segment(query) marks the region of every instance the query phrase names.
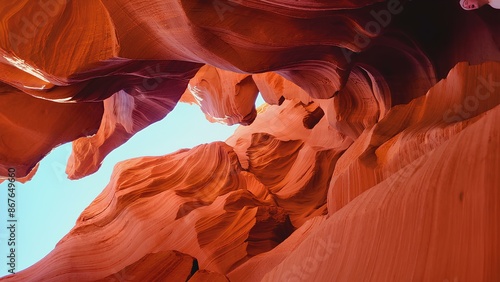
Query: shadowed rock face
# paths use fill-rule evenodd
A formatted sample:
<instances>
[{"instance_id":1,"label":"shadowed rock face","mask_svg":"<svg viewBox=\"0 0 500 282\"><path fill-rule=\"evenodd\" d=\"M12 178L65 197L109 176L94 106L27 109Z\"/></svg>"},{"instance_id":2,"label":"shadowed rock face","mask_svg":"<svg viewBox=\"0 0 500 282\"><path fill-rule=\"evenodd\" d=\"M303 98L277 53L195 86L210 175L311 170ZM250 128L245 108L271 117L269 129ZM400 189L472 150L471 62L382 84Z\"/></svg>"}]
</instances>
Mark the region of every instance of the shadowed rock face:
<instances>
[{"instance_id":1,"label":"shadowed rock face","mask_svg":"<svg viewBox=\"0 0 500 282\"><path fill-rule=\"evenodd\" d=\"M456 0L442 1L254 1L103 1L23 0L0 7L0 144L0 175L7 176L10 166L28 181L36 171L36 164L54 147L72 140L73 148L66 171L75 180L96 172L105 156L147 126L165 117L179 101L197 104L210 121L241 125L228 140L185 149L166 156L137 158L118 163L109 183L80 217L75 226L44 259L29 268L2 280L23 281L312 281L500 281L499 209L500 163L500 19L498 12L488 6L475 11L464 11ZM256 109L254 103L259 92L267 103Z\"/></svg>"},{"instance_id":2,"label":"shadowed rock face","mask_svg":"<svg viewBox=\"0 0 500 282\"><path fill-rule=\"evenodd\" d=\"M465 10L474 10L480 8L485 5L489 4L492 8L499 9L500 9L500 1L496 0L461 0L460 3L461 7Z\"/></svg>"}]
</instances>

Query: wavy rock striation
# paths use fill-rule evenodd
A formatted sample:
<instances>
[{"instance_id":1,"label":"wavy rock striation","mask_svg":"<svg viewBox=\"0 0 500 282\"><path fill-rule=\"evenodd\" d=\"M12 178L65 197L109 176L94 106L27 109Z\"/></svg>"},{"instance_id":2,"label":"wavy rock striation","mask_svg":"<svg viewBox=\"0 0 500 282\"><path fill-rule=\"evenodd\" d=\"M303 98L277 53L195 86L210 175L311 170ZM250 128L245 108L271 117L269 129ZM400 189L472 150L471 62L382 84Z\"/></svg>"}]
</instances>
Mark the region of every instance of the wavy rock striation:
<instances>
[{"instance_id":1,"label":"wavy rock striation","mask_svg":"<svg viewBox=\"0 0 500 282\"><path fill-rule=\"evenodd\" d=\"M96 171L107 154L147 126L165 117L179 101L197 104L210 121L241 125L227 141L204 144L160 157L142 157L118 163L107 186L78 219L74 227L44 259L24 271L0 279L7 281L352 281L500 281L499 221L500 147L500 17L487 7L474 12L463 11L456 1L313 1L153 1L91 0L82 2L50 0L40 2L23 0L0 7L0 101L4 108L0 114L0 175L5 176L9 167L15 167L23 181L33 176L38 161L57 145L73 140L73 152L66 167L69 178L78 179ZM254 108L258 92L268 104Z\"/></svg>"}]
</instances>

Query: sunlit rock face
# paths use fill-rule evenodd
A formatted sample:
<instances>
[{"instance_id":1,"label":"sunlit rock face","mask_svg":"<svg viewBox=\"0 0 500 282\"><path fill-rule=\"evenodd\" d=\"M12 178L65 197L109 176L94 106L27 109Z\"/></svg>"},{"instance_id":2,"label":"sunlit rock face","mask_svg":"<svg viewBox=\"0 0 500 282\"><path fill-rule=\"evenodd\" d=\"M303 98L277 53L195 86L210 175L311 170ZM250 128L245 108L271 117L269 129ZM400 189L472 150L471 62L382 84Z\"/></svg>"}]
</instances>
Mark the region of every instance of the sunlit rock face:
<instances>
[{"instance_id":1,"label":"sunlit rock face","mask_svg":"<svg viewBox=\"0 0 500 282\"><path fill-rule=\"evenodd\" d=\"M66 173L74 180L96 172L106 155L144 128L168 115L179 101L197 104L210 121L241 125L229 139L182 150L166 156L137 158L118 163L107 186L78 219L75 226L44 259L28 269L2 279L16 281L494 281L500 280L500 209L500 23L500 13L487 5L475 11L464 11L458 1L257 1L50 1L13 1L1 7L0 50L0 127L0 175L7 176L7 168L14 167L27 180L35 174L37 162L58 144L74 142ZM268 104L254 108L258 92Z\"/></svg>"}]
</instances>

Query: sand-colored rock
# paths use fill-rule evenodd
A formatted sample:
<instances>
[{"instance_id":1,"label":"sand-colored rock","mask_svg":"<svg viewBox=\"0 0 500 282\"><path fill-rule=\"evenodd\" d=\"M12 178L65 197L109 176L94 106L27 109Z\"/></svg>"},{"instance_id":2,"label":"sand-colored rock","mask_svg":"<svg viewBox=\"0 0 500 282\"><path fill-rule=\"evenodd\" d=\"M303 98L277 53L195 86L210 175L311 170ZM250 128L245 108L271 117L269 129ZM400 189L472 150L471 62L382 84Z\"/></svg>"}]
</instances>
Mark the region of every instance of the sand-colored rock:
<instances>
[{"instance_id":1,"label":"sand-colored rock","mask_svg":"<svg viewBox=\"0 0 500 282\"><path fill-rule=\"evenodd\" d=\"M424 96L408 104L393 108L375 125L363 131L359 138L342 150L321 149L282 131L279 137L264 132L251 134L250 146L245 147L248 164L247 172L240 164L238 154L226 143L213 143L161 157L138 158L120 163L113 174L111 183L81 216L75 227L46 258L28 269L6 279L69 278L87 281L108 278L131 265L136 268L148 254L176 250L197 259L200 268L238 281L322 281L354 279L395 280L495 280L500 277L496 267L499 261L496 232L500 214L495 207L500 198L496 190L500 183L496 173L498 165L500 83L500 63L486 63L476 67L463 63L456 66L445 80L441 81ZM267 118L277 114L272 108L301 108L288 126L303 129L311 135L313 130L304 126L303 120L309 113L300 101L286 101L280 106L268 106L261 116ZM456 105L466 107L472 96L478 99L479 107L458 120L448 119L446 113ZM243 143L236 142L235 149Z\"/></svg>"},{"instance_id":2,"label":"sand-colored rock","mask_svg":"<svg viewBox=\"0 0 500 282\"><path fill-rule=\"evenodd\" d=\"M460 132L477 116L495 107L500 103L500 69L497 63L486 63L479 66L468 67L466 63L461 63L452 70L446 79L441 81L428 92L426 96L416 99L404 107L399 106L392 109L383 120L362 134L338 161L329 190L330 195L329 211L334 212L341 209L344 205L368 189L391 175ZM352 172L364 176L352 178Z\"/></svg>"},{"instance_id":3,"label":"sand-colored rock","mask_svg":"<svg viewBox=\"0 0 500 282\"><path fill-rule=\"evenodd\" d=\"M230 281L223 275L215 272L212 272L204 270L199 270L187 281L190 282L203 282L207 281L218 282L226 282Z\"/></svg>"},{"instance_id":4,"label":"sand-colored rock","mask_svg":"<svg viewBox=\"0 0 500 282\"><path fill-rule=\"evenodd\" d=\"M500 165L500 19L490 8L464 12L455 1L382 1L368 0L334 1L159 1L91 0L84 2L22 0L0 7L0 130L0 175L6 176L8 168L15 167L21 182L33 176L37 163L55 146L73 140L73 151L66 171L73 180L96 172L107 154L149 125L165 117L179 101L198 104L209 120L230 124L243 123L226 142L204 144L164 156L130 159L117 164L108 185L80 216L73 228L42 261L1 281L379 281L499 281ZM255 109L254 102L259 91L267 104ZM36 25L25 22L43 19L47 19Z\"/></svg>"},{"instance_id":5,"label":"sand-colored rock","mask_svg":"<svg viewBox=\"0 0 500 282\"><path fill-rule=\"evenodd\" d=\"M240 124L247 125L252 123L257 114L254 104L259 91L251 75L245 74L240 74L205 65L197 73L190 81L181 101L185 102L198 104L206 116L209 121L218 122L229 125Z\"/></svg>"},{"instance_id":6,"label":"sand-colored rock","mask_svg":"<svg viewBox=\"0 0 500 282\"><path fill-rule=\"evenodd\" d=\"M275 268L264 276L262 281L313 281L346 280L399 281L405 280L442 281L497 281L500 275L496 266L500 261L498 242L499 214L496 208L500 198L497 188L500 184L500 180L490 167L498 165L498 151L499 133L497 124L500 117L498 106L441 146L404 167L397 173L376 185L333 214L317 232L306 240ZM451 175L451 181L443 180L443 174ZM457 164L470 163L460 171Z\"/></svg>"},{"instance_id":7,"label":"sand-colored rock","mask_svg":"<svg viewBox=\"0 0 500 282\"><path fill-rule=\"evenodd\" d=\"M221 11L215 4L193 1L147 1L88 1L84 3L71 3L59 0L41 1L17 1L3 6L0 15L3 20L0 27L0 81L16 88L11 90L58 102L98 102L123 93L133 96L136 107L133 118L140 119L132 131L122 132L121 128L114 128L113 122L101 121L101 132L93 139L77 142L74 153L67 170L71 178L79 178L95 171L106 154L127 140L137 131L165 116L186 89L187 83L204 63L223 69L241 72L257 72L274 71L283 77L292 81L313 97L330 98L347 77L348 63L342 53L345 47L356 52L364 49L351 42L357 33L372 37L362 26L369 18L369 14L355 16L358 9L378 1L346 1L342 4L307 2L303 6L279 2L269 5L253 1ZM58 140L45 140L49 148L95 132L102 110L96 105L93 110L101 113L86 112L85 120L93 125L93 129L76 119L65 119L81 126L71 126L78 134ZM48 152L48 148L41 148L33 151L33 156L13 156L17 148L6 145L9 155L3 153L6 163L18 165L23 177ZM255 113L245 104L252 99L240 95L242 102L231 107L246 115L229 122L250 123ZM151 113L137 108L142 101L146 105L160 103L160 107ZM221 112L212 107L213 116L220 118ZM26 145L36 148L33 141L27 140ZM328 13L330 17L320 17L317 13ZM46 120L33 114L29 115L37 120ZM280 9L281 14L272 13L272 9ZM322 31L315 33L305 32L312 29ZM89 107L90 105L74 105L71 107ZM263 32L248 32L257 28ZM277 26L289 27L275 30ZM37 123L30 123L43 130ZM2 105L11 103L5 100ZM349 10L340 10L344 6Z\"/></svg>"},{"instance_id":8,"label":"sand-colored rock","mask_svg":"<svg viewBox=\"0 0 500 282\"><path fill-rule=\"evenodd\" d=\"M142 78L137 81L142 81L141 89L121 90L115 93L110 97L103 101L104 107L104 113L98 130L95 135L76 139L73 143L73 149L67 165L66 172L70 179L78 179L93 173L98 170L103 160L110 152L124 143L131 138L134 134L152 124L164 118L175 106L187 84L189 75L185 75L172 79L161 76L154 78Z\"/></svg>"},{"instance_id":9,"label":"sand-colored rock","mask_svg":"<svg viewBox=\"0 0 500 282\"><path fill-rule=\"evenodd\" d=\"M186 255L176 251L164 251L166 252L151 253L146 255L142 258L130 265L117 272L97 281L108 282L143 281L186 281L196 269L196 263L194 259L188 255Z\"/></svg>"},{"instance_id":10,"label":"sand-colored rock","mask_svg":"<svg viewBox=\"0 0 500 282\"><path fill-rule=\"evenodd\" d=\"M54 147L80 137L94 134L97 130L103 111L102 103L88 104L63 104L36 98L4 84L0 84L0 104L2 108L0 112L0 144L0 175L7 176L9 168L14 168L16 172L16 178L26 177L37 164L39 160L51 151Z\"/></svg>"},{"instance_id":11,"label":"sand-colored rock","mask_svg":"<svg viewBox=\"0 0 500 282\"><path fill-rule=\"evenodd\" d=\"M490 11L467 13L450 0L432 4L435 9L428 11L427 1L342 1L334 3L327 1L268 1L264 4L257 1L234 2L164 1L90 1L74 4L62 0L30 1L12 2L1 9L0 42L0 81L26 94L58 102L98 102L126 93L134 98L136 107L133 114L137 124L125 133L108 120L100 122L102 131L92 139L78 141L67 169L70 178L80 178L95 171L107 154L146 126L166 116L185 90L188 82L205 63L220 72L232 71L222 77L221 83L210 82L210 89L238 89L238 83L244 82L243 95L212 93L221 99L207 97L202 108L210 117L230 123L249 124L255 115L250 104L256 89L246 75L250 75L268 103L279 104L282 97L289 99L296 98L306 104L315 98L329 98L337 94L336 113L326 110L331 126L350 136L356 136L376 119L373 115L362 117L363 109L378 110L380 118L390 106L406 103L422 95L459 61L481 62L487 60L500 60L498 18ZM26 164L18 164L23 177L48 152L40 147ZM72 126L73 130L89 135L95 133L96 123L103 116L89 112L84 119L95 122L92 130ZM437 31L431 34L415 24L427 11L426 22ZM63 141L47 139L49 148L79 138L81 134ZM7 163L15 164L20 161L11 153L3 157ZM150 112L141 108L139 104L149 107L155 104L161 105ZM373 98L381 106L362 105ZM358 92L371 88L374 95ZM364 86L354 86L352 82L363 81ZM229 83L231 76L243 78ZM12 152L16 150L8 145L5 150ZM443 51L452 45L454 52ZM29 146L36 148L32 141L26 141ZM69 19L78 14L78 21ZM345 120L353 121L352 125L345 124ZM336 123L337 114L343 119ZM344 94L353 90L358 94ZM357 110L347 108L357 105ZM441 44L435 44L437 37Z\"/></svg>"}]
</instances>

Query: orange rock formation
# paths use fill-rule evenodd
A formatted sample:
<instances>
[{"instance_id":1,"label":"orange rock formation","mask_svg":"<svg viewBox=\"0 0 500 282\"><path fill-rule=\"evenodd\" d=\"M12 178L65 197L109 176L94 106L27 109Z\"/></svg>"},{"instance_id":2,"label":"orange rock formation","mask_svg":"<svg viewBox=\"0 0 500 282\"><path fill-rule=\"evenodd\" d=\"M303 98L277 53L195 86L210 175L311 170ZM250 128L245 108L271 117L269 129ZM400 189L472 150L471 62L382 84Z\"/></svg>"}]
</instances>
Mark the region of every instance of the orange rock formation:
<instances>
[{"instance_id":1,"label":"orange rock formation","mask_svg":"<svg viewBox=\"0 0 500 282\"><path fill-rule=\"evenodd\" d=\"M118 163L107 187L79 217L75 226L44 259L24 271L2 278L6 281L468 281L500 281L500 190L500 16L487 6L474 12L463 11L456 1L377 1L373 0L317 1L137 1L111 0L73 1L51 0L37 2L25 0L7 4L0 8L0 77L1 125L0 175L6 176L8 167L15 167L20 175L30 178L38 161L55 146L73 140L73 151L66 168L70 178L78 179L97 171L106 155L145 127L165 117L179 101L198 104L210 121L241 125L228 140L185 149L166 156L137 158ZM259 92L267 103L256 109L254 103Z\"/></svg>"}]
</instances>

